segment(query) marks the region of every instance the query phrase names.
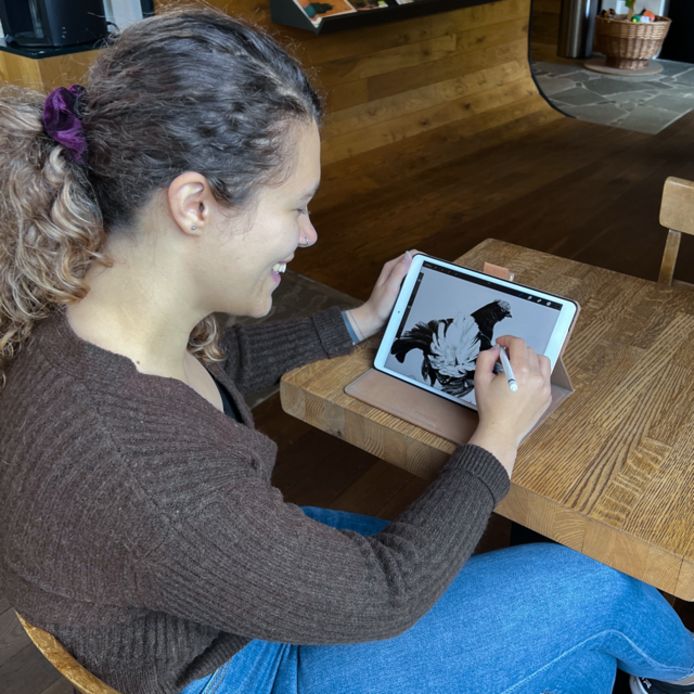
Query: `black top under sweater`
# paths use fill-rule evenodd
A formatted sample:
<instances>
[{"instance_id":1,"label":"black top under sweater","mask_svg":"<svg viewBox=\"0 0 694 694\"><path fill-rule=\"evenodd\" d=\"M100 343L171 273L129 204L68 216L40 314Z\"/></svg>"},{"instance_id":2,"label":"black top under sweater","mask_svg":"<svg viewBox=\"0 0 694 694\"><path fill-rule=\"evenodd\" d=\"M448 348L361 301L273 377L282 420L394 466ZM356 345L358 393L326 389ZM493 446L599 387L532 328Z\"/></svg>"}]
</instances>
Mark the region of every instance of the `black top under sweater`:
<instances>
[{"instance_id":1,"label":"black top under sweater","mask_svg":"<svg viewBox=\"0 0 694 694\"><path fill-rule=\"evenodd\" d=\"M238 422L242 422L243 421L239 410L233 401L230 394L225 387L220 381L213 377L213 379L218 390L222 401L223 409L224 414Z\"/></svg>"},{"instance_id":2,"label":"black top under sweater","mask_svg":"<svg viewBox=\"0 0 694 694\"><path fill-rule=\"evenodd\" d=\"M61 310L40 322L7 371L7 385L0 393L0 580L9 603L30 621L52 632L90 671L124 694L173 694L190 681L212 672L253 638L301 644L334 644L388 638L408 628L431 607L475 548L493 508L509 489L508 476L499 462L485 450L469 445L458 447L425 492L381 532L370 537L335 529L310 519L270 484L277 446L256 429L242 394L275 385L282 373L301 364L346 353L352 345L338 309L329 309L304 320L235 326L223 334L225 361L207 366L211 374L226 388L239 420L225 415L179 380L138 373L132 361L77 338Z\"/></svg>"}]
</instances>

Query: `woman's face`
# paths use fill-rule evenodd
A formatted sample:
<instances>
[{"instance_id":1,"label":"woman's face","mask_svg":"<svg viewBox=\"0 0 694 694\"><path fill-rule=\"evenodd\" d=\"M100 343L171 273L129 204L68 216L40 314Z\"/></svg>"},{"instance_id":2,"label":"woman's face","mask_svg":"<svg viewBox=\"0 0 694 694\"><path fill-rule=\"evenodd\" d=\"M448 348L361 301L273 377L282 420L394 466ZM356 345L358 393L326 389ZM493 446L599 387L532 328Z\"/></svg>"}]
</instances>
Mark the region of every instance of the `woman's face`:
<instances>
[{"instance_id":1,"label":"woman's face","mask_svg":"<svg viewBox=\"0 0 694 694\"><path fill-rule=\"evenodd\" d=\"M259 317L267 315L272 305L272 294L281 281L282 272L291 260L300 244L311 245L317 241L317 233L310 221L307 207L320 182L320 142L317 124L296 123L289 131L294 139L294 145L290 152L289 175L280 185L261 187L248 205L248 210L239 216L221 216L217 236L219 246L209 254L210 266L205 272L205 282L213 281L209 288L216 296L214 302L218 307L213 309L236 315Z\"/></svg>"}]
</instances>

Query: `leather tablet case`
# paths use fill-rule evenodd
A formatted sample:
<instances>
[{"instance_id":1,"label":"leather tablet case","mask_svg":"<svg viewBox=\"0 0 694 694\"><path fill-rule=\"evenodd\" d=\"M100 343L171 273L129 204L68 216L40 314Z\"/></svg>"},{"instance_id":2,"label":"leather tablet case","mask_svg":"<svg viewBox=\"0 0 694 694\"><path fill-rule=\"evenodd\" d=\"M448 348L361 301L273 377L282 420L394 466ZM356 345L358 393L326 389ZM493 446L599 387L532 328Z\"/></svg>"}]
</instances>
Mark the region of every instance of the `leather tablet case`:
<instances>
[{"instance_id":1,"label":"leather tablet case","mask_svg":"<svg viewBox=\"0 0 694 694\"><path fill-rule=\"evenodd\" d=\"M470 438L477 426L478 420L477 412L374 369L370 369L344 388L346 393L373 406L456 443L464 443ZM573 391L568 375L560 359L556 364L551 381L552 401L548 409L533 429L537 428Z\"/></svg>"},{"instance_id":2,"label":"leather tablet case","mask_svg":"<svg viewBox=\"0 0 694 694\"><path fill-rule=\"evenodd\" d=\"M465 443L477 427L478 415L476 411L441 397L371 368L345 387L345 393L455 443ZM560 356L556 364L551 377L552 401L548 409L533 429L533 432L574 391L569 377ZM505 268L485 264L484 271L504 279L512 279L511 273Z\"/></svg>"}]
</instances>

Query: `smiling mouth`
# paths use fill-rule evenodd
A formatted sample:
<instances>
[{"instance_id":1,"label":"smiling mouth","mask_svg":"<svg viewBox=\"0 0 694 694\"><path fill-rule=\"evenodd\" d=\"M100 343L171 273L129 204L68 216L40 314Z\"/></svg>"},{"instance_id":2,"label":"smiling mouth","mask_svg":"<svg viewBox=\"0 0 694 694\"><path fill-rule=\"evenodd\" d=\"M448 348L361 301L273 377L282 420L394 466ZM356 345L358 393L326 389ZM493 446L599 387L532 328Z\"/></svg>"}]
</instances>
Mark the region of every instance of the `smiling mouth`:
<instances>
[{"instance_id":1,"label":"smiling mouth","mask_svg":"<svg viewBox=\"0 0 694 694\"><path fill-rule=\"evenodd\" d=\"M272 268L273 271L279 273L284 273L286 269L287 265L286 263L276 263Z\"/></svg>"}]
</instances>

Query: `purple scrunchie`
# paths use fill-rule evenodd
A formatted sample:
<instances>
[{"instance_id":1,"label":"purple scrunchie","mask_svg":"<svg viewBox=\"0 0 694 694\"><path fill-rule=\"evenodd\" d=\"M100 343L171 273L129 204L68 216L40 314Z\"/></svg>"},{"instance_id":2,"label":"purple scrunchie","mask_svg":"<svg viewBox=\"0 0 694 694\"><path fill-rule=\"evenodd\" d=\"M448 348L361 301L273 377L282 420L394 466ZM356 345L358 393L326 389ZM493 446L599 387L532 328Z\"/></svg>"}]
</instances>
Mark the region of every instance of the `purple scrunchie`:
<instances>
[{"instance_id":1,"label":"purple scrunchie","mask_svg":"<svg viewBox=\"0 0 694 694\"><path fill-rule=\"evenodd\" d=\"M70 153L72 160L79 164L86 164L87 143L79 113L78 104L79 99L85 95L85 89L79 85L73 85L68 88L59 87L50 92L45 100L42 120L45 131L53 140L64 147Z\"/></svg>"}]
</instances>

